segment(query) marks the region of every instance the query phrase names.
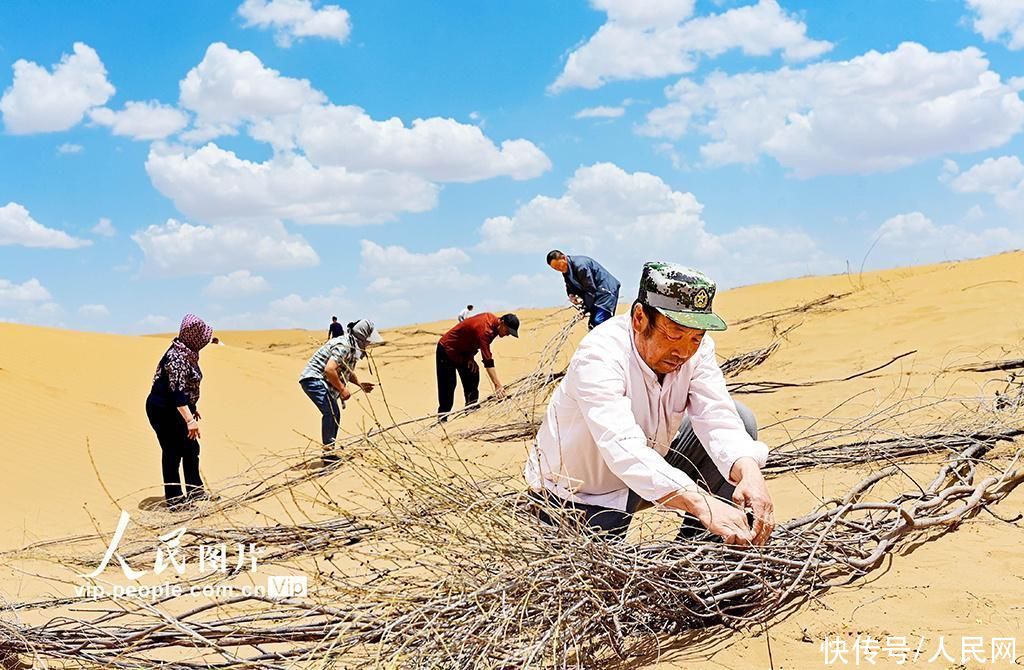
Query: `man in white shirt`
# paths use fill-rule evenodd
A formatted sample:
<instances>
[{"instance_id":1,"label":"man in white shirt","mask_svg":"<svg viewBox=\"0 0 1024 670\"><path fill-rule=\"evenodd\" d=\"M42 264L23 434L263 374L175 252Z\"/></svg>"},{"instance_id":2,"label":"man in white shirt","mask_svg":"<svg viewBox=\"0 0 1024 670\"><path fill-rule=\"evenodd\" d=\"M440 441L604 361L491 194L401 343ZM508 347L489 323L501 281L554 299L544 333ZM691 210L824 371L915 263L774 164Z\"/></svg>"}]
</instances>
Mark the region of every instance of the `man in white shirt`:
<instances>
[{"instance_id":1,"label":"man in white shirt","mask_svg":"<svg viewBox=\"0 0 1024 670\"><path fill-rule=\"evenodd\" d=\"M471 304L459 312L458 317L458 322L462 322L471 315L474 308L475 307Z\"/></svg>"},{"instance_id":2,"label":"man in white shirt","mask_svg":"<svg viewBox=\"0 0 1024 670\"><path fill-rule=\"evenodd\" d=\"M765 544L774 526L773 504L761 471L767 459L768 447L756 439L756 426L749 410L731 399L716 359L714 341L705 332L725 330L727 325L711 309L717 285L699 271L670 263L654 262L644 265L638 298L627 315L613 317L585 337L573 357L566 375L550 401L524 472L535 498L551 505L579 511L591 529L616 537L624 536L633 513L649 502L694 517L702 527L731 544ZM697 527L691 518L681 534ZM753 513L753 527L749 525L746 509ZM541 519L552 520L541 511Z\"/></svg>"}]
</instances>

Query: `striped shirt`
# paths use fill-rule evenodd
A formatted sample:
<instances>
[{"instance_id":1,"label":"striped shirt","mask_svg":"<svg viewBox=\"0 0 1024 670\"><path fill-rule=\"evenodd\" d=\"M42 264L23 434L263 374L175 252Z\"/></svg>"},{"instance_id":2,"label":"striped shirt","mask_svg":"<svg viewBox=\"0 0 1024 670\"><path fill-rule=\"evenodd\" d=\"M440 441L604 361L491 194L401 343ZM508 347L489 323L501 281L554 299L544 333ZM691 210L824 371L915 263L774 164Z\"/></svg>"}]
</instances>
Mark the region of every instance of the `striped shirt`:
<instances>
[{"instance_id":1,"label":"striped shirt","mask_svg":"<svg viewBox=\"0 0 1024 670\"><path fill-rule=\"evenodd\" d=\"M302 372L299 380L310 379L316 379L323 380L326 366L329 360L333 359L340 368L339 375L343 381L347 380L348 374L355 369L356 364L361 356L358 348L352 345L351 338L347 335L331 339L317 350L309 360ZM337 396L339 392L327 383L328 389L332 395Z\"/></svg>"}]
</instances>

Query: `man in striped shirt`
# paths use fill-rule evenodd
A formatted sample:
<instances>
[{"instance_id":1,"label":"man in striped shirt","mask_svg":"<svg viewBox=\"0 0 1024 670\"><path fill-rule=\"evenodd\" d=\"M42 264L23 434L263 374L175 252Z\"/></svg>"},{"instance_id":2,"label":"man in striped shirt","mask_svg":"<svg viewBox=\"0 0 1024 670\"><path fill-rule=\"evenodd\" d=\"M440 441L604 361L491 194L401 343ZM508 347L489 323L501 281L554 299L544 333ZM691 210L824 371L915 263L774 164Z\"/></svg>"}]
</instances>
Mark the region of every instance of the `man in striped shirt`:
<instances>
[{"instance_id":1,"label":"man in striped shirt","mask_svg":"<svg viewBox=\"0 0 1024 670\"><path fill-rule=\"evenodd\" d=\"M327 463L335 462L340 459L332 451L340 424L339 397L343 405L352 396L346 385L346 381L355 384L368 394L376 387L373 383L359 381L355 373L355 368L358 361L369 347L382 343L383 339L370 321L361 320L354 323L348 334L333 338L318 349L309 360L302 372L299 382L303 390L322 414L321 430L324 453L323 460Z\"/></svg>"}]
</instances>

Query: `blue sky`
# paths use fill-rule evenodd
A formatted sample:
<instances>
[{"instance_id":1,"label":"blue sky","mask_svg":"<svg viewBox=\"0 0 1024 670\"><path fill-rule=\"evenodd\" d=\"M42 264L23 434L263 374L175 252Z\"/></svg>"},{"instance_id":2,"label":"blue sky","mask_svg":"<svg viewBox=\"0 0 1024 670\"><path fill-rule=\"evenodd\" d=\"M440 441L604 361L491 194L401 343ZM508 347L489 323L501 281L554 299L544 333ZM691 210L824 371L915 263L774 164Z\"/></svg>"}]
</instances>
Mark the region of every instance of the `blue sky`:
<instances>
[{"instance_id":1,"label":"blue sky","mask_svg":"<svg viewBox=\"0 0 1024 670\"><path fill-rule=\"evenodd\" d=\"M187 310L204 315L219 328L320 327L334 314L392 325L451 317L468 301L485 310L561 303L561 280L542 260L549 247L594 256L620 277L626 300L644 260L668 259L703 268L725 287L801 275L972 257L1024 246L1024 165L1019 158L1024 127L1024 8L1009 0L922 0L834 3L762 0L551 0L510 3L260 0L171 3L48 3L13 0L0 7L0 319L118 333L168 330Z\"/></svg>"}]
</instances>

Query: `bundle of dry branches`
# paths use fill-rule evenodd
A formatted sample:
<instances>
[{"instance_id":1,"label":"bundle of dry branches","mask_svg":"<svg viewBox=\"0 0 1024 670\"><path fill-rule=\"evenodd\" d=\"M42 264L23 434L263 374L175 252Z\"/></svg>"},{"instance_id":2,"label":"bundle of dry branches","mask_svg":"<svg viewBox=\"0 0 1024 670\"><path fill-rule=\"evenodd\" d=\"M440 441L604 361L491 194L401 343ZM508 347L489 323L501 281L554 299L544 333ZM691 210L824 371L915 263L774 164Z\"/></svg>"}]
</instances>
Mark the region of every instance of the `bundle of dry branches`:
<instances>
[{"instance_id":1,"label":"bundle of dry branches","mask_svg":"<svg viewBox=\"0 0 1024 670\"><path fill-rule=\"evenodd\" d=\"M815 312L830 311L825 307L852 294L852 291L838 294L829 294L803 304L771 311L745 318L732 322L732 326L742 326L746 329L760 322L774 320L786 316ZM830 309L834 311L839 311L835 308Z\"/></svg>"},{"instance_id":2,"label":"bundle of dry branches","mask_svg":"<svg viewBox=\"0 0 1024 670\"><path fill-rule=\"evenodd\" d=\"M1024 479L1016 458L1001 466L985 458L992 445L978 441L948 456L929 482L919 483L895 466L869 475L848 492L777 528L768 547L731 547L705 539L678 541L639 518L640 542L610 542L581 530L573 514L547 510L562 521L554 527L538 523L509 477L480 477L454 454L429 454L388 435L367 460L367 481L387 502L373 516L373 523L389 526L388 534L370 534L347 551L349 570L328 569L332 558L314 574L309 599L273 600L258 595L234 596L190 608L170 597L157 603L92 603L92 618L57 618L40 627L2 621L0 652L121 668L150 667L171 648L179 649L183 659L161 662L167 668L226 667L284 668L297 661L376 662L403 667L605 667L639 655L656 654L665 635L719 623L735 626L770 620L783 609L868 572L905 538L936 528L949 528L1004 497ZM336 538L325 537L311 552L344 551ZM368 474L386 472L387 481Z\"/></svg>"}]
</instances>

